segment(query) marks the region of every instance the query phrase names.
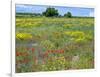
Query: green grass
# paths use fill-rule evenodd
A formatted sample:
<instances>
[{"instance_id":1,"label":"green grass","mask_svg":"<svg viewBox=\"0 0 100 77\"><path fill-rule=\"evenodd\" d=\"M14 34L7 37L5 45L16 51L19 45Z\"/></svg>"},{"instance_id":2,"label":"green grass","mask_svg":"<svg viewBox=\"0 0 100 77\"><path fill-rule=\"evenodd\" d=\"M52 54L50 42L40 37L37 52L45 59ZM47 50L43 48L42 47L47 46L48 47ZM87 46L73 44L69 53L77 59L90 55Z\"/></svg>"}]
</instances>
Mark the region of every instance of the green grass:
<instances>
[{"instance_id":1,"label":"green grass","mask_svg":"<svg viewBox=\"0 0 100 77\"><path fill-rule=\"evenodd\" d=\"M16 54L17 54L21 53L20 55L16 55L16 72L28 72L47 71L63 70L78 69L87 69L94 68L94 18L58 18L52 17L54 18L40 17L29 17L27 18L23 17L17 18L16 16ZM23 51L28 54L27 56L22 53L20 52L24 52ZM76 58L75 60L72 58ZM33 47L33 51L32 49ZM61 58L62 57L64 58Z\"/></svg>"}]
</instances>

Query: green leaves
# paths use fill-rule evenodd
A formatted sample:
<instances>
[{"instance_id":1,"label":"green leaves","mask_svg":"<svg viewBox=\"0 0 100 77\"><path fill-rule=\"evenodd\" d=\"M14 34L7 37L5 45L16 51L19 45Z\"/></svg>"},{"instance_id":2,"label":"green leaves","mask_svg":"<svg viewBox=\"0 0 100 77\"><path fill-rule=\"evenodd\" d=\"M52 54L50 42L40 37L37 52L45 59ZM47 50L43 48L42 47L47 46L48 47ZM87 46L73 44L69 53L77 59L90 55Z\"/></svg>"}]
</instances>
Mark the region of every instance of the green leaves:
<instances>
[{"instance_id":1,"label":"green leaves","mask_svg":"<svg viewBox=\"0 0 100 77\"><path fill-rule=\"evenodd\" d=\"M57 10L54 8L47 8L45 12L43 12L43 16L44 15L48 17L58 16L59 15L58 10Z\"/></svg>"},{"instance_id":2,"label":"green leaves","mask_svg":"<svg viewBox=\"0 0 100 77\"><path fill-rule=\"evenodd\" d=\"M63 15L66 17L71 18L72 16L71 12L67 12L67 13Z\"/></svg>"}]
</instances>

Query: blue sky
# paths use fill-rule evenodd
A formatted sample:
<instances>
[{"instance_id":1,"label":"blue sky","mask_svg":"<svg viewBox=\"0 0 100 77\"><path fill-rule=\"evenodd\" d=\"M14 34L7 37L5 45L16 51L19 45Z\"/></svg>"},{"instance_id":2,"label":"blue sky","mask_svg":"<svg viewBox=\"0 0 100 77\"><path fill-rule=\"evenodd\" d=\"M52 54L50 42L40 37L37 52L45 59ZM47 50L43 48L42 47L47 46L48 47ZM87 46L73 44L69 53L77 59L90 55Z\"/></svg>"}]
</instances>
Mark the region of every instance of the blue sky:
<instances>
[{"instance_id":1,"label":"blue sky","mask_svg":"<svg viewBox=\"0 0 100 77\"><path fill-rule=\"evenodd\" d=\"M94 17L94 8L87 8L73 7L69 7L55 6L50 6L36 5L27 5L21 4L17 4L16 7L16 12L19 13L41 13L45 11L47 9L45 8L52 7L53 7L58 10L59 14L62 15L63 15L68 12L71 12L73 16L84 16L82 17L86 16L90 17Z\"/></svg>"}]
</instances>

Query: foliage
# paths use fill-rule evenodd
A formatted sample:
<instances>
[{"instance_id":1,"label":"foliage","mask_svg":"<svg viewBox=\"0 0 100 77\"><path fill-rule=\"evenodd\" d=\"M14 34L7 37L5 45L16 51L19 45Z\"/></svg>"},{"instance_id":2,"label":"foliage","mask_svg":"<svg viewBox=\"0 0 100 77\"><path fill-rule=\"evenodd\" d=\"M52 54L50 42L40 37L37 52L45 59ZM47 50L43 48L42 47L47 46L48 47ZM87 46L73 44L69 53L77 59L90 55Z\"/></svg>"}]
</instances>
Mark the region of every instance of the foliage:
<instances>
[{"instance_id":1,"label":"foliage","mask_svg":"<svg viewBox=\"0 0 100 77\"><path fill-rule=\"evenodd\" d=\"M67 13L63 15L66 17L71 18L72 16L71 12L67 12Z\"/></svg>"},{"instance_id":2,"label":"foliage","mask_svg":"<svg viewBox=\"0 0 100 77\"><path fill-rule=\"evenodd\" d=\"M58 16L59 15L58 10L57 10L54 8L47 8L45 12L43 12L43 15L47 16L45 17L49 17Z\"/></svg>"}]
</instances>

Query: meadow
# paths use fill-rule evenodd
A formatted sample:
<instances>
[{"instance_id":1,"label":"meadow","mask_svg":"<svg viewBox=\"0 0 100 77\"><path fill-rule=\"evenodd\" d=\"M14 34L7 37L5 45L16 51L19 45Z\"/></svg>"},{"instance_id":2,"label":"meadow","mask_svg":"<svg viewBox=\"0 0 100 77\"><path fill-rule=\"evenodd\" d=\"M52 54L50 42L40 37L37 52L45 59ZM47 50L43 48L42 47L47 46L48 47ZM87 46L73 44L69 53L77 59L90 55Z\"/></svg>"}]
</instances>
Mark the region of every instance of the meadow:
<instances>
[{"instance_id":1,"label":"meadow","mask_svg":"<svg viewBox=\"0 0 100 77\"><path fill-rule=\"evenodd\" d=\"M85 18L87 17L75 18L57 17L16 17L16 71L17 73L28 72L33 72L46 71L50 71L67 70L71 70L86 69L90 69L94 68L94 18Z\"/></svg>"}]
</instances>

